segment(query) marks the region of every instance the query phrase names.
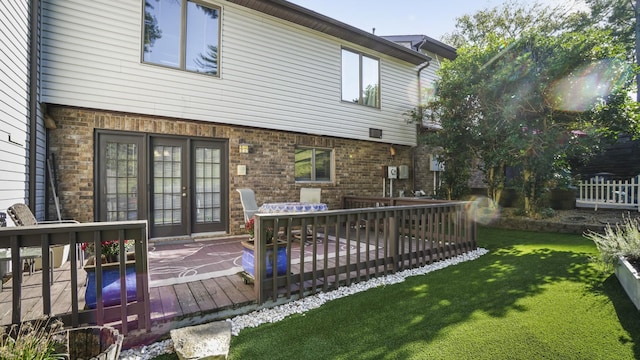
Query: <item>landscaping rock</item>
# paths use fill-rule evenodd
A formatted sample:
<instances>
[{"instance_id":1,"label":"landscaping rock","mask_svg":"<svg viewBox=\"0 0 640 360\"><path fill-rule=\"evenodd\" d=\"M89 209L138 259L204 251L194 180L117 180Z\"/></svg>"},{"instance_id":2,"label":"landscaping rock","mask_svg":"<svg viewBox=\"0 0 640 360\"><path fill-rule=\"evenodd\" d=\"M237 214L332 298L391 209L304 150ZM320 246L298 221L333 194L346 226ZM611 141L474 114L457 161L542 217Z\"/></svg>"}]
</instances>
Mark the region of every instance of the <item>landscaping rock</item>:
<instances>
[{"instance_id":1,"label":"landscaping rock","mask_svg":"<svg viewBox=\"0 0 640 360\"><path fill-rule=\"evenodd\" d=\"M227 359L231 336L231 323L224 321L218 321L205 324L172 330L170 332L175 351L179 359L183 360L204 359L208 360L213 359Z\"/></svg>"}]
</instances>

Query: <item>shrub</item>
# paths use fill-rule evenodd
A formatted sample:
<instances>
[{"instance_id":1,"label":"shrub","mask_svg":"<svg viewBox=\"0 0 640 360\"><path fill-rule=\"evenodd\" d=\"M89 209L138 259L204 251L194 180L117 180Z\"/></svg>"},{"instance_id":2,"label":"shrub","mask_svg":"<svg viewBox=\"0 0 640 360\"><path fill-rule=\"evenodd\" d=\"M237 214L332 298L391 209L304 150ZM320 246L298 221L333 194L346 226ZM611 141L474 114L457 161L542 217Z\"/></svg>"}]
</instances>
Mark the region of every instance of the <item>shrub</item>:
<instances>
[{"instance_id":1,"label":"shrub","mask_svg":"<svg viewBox=\"0 0 640 360\"><path fill-rule=\"evenodd\" d=\"M605 264L614 265L617 261L617 257L622 256L633 263L640 261L640 222L639 218L633 219L624 216L622 224L617 224L613 227L608 223L604 230L604 233L598 233L590 231L584 235L595 243L601 255L601 259Z\"/></svg>"},{"instance_id":2,"label":"shrub","mask_svg":"<svg viewBox=\"0 0 640 360\"><path fill-rule=\"evenodd\" d=\"M62 359L64 355L57 353L60 349L60 345L54 334L58 332L62 329L62 322L46 318L26 322L6 328L0 326L0 359L16 359L47 360Z\"/></svg>"},{"instance_id":3,"label":"shrub","mask_svg":"<svg viewBox=\"0 0 640 360\"><path fill-rule=\"evenodd\" d=\"M539 212L540 217L543 219L553 218L556 214L555 215L555 210L551 208L541 208Z\"/></svg>"}]
</instances>

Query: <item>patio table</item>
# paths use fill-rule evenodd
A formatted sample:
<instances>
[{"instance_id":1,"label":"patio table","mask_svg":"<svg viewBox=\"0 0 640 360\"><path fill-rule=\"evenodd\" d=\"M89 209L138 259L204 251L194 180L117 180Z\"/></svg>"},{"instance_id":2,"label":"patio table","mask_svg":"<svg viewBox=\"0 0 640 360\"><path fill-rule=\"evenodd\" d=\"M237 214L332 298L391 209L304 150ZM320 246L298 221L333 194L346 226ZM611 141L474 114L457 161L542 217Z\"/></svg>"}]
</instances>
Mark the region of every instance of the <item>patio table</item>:
<instances>
[{"instance_id":1,"label":"patio table","mask_svg":"<svg viewBox=\"0 0 640 360\"><path fill-rule=\"evenodd\" d=\"M328 210L328 206L324 203L295 202L281 202L279 203L265 203L258 209L258 213L291 213L314 212L324 211ZM294 235L295 239L301 240L302 234L297 231ZM307 236L311 230L310 227L307 227ZM284 227L285 234L287 231L286 227Z\"/></svg>"},{"instance_id":2,"label":"patio table","mask_svg":"<svg viewBox=\"0 0 640 360\"><path fill-rule=\"evenodd\" d=\"M325 203L292 202L279 202L277 203L266 203L261 206L258 210L259 213L287 213L308 212L312 212L325 211L329 209Z\"/></svg>"}]
</instances>

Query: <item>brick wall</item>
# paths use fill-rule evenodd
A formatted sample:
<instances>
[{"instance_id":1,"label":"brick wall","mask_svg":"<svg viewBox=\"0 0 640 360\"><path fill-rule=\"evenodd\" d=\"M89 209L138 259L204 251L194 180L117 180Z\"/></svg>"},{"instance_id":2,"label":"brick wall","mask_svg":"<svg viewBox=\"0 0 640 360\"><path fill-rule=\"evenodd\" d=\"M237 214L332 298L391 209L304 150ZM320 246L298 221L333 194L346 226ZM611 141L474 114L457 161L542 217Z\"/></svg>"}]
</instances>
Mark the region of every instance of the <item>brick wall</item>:
<instances>
[{"instance_id":1,"label":"brick wall","mask_svg":"<svg viewBox=\"0 0 640 360\"><path fill-rule=\"evenodd\" d=\"M322 187L322 202L327 203L330 209L340 208L342 195L382 196L383 186L382 165L409 165L410 178L406 180L394 180L394 193L397 197L398 190L413 191L412 147L394 145L395 156L391 156L389 145L371 142L242 127L236 127L213 123L147 116L60 106L49 106L48 111L58 127L49 131L49 150L56 158L60 202L63 217L85 222L94 220L93 202L94 194L94 133L96 129L104 129L157 134L229 139L229 209L230 219L229 230L231 234L245 233L239 228L243 223L242 209L236 189L246 187L255 190L258 205L265 202L294 201L299 199L300 187ZM335 149L335 179L334 183L310 184L296 184L294 178L294 150L296 145L324 147ZM251 154L241 154L237 148L241 139L252 145ZM248 173L244 176L237 175L237 165L246 165ZM389 180L386 184L388 193Z\"/></svg>"}]
</instances>

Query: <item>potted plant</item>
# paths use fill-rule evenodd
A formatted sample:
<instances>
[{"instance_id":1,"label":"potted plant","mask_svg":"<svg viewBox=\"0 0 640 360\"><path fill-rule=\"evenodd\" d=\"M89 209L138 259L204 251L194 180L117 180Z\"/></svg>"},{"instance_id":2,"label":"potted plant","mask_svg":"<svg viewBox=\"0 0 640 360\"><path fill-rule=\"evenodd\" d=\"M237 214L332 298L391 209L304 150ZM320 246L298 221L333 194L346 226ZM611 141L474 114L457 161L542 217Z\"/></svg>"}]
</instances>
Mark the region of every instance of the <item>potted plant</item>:
<instances>
[{"instance_id":1,"label":"potted plant","mask_svg":"<svg viewBox=\"0 0 640 360\"><path fill-rule=\"evenodd\" d=\"M120 281L119 244L119 240L101 241L100 255L101 253L102 286L103 306L111 306L120 304L120 297L121 285ZM87 282L85 290L85 299L86 307L91 308L95 308L97 303L96 274L96 254L93 242L82 243L82 249L88 252L89 256L84 268L87 273ZM126 278L125 278L127 298L128 301L134 301L136 297L135 253L130 252L134 244L133 240L125 240L126 262Z\"/></svg>"},{"instance_id":2,"label":"potted plant","mask_svg":"<svg viewBox=\"0 0 640 360\"><path fill-rule=\"evenodd\" d=\"M616 276L630 298L638 310L640 309L640 219L625 217L622 224L617 224L614 226L607 224L603 233L598 233L591 231L585 234L586 237L594 241L601 255L601 259L605 264L613 266Z\"/></svg>"},{"instance_id":3,"label":"potted plant","mask_svg":"<svg viewBox=\"0 0 640 360\"><path fill-rule=\"evenodd\" d=\"M287 263L286 242L274 241L274 231L272 227L268 227L266 233L267 238L266 271L266 277L270 277L273 275L274 259L274 247L276 247L276 257L277 275L285 275L287 271ZM252 218L245 223L245 228L250 237L248 241L242 241L243 248L242 265L245 272L253 278L255 273L254 265L255 261L254 255L255 245L255 222L254 218Z\"/></svg>"}]
</instances>

